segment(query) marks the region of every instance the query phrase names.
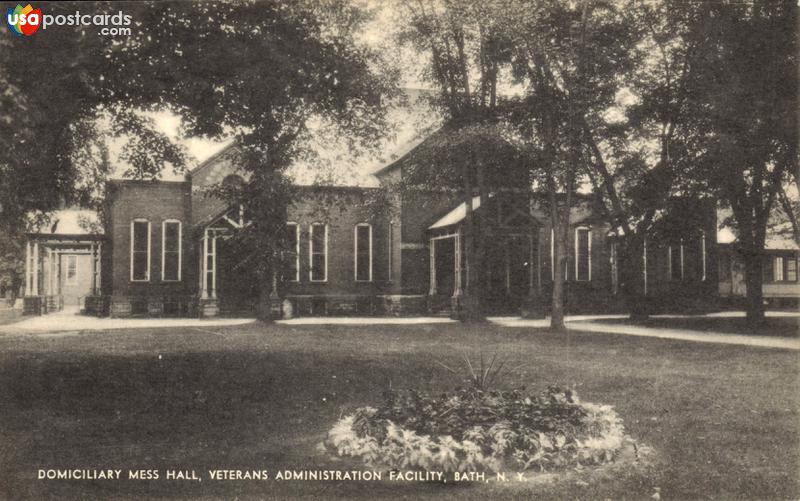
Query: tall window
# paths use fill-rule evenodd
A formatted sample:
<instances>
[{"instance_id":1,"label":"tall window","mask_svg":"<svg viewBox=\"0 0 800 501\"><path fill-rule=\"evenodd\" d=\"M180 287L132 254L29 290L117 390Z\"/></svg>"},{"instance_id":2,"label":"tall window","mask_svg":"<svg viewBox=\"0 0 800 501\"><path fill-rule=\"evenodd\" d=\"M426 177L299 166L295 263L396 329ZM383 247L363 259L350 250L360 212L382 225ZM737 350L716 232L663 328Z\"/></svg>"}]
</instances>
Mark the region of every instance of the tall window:
<instances>
[{"instance_id":1,"label":"tall window","mask_svg":"<svg viewBox=\"0 0 800 501\"><path fill-rule=\"evenodd\" d=\"M784 281L784 259L781 255L774 258L773 275L773 279L775 282Z\"/></svg>"},{"instance_id":2,"label":"tall window","mask_svg":"<svg viewBox=\"0 0 800 501\"><path fill-rule=\"evenodd\" d=\"M591 229L584 227L580 227L575 229L575 280L580 281L587 281L591 280Z\"/></svg>"},{"instance_id":3,"label":"tall window","mask_svg":"<svg viewBox=\"0 0 800 501\"><path fill-rule=\"evenodd\" d=\"M706 235L705 231L701 231L701 280L705 281L707 277L707 264Z\"/></svg>"},{"instance_id":4,"label":"tall window","mask_svg":"<svg viewBox=\"0 0 800 501\"><path fill-rule=\"evenodd\" d=\"M678 281L682 281L684 277L684 247L682 243L678 245L670 245L668 248L668 272L670 280Z\"/></svg>"},{"instance_id":5,"label":"tall window","mask_svg":"<svg viewBox=\"0 0 800 501\"><path fill-rule=\"evenodd\" d=\"M167 220L162 223L162 281L181 281L182 253L182 226L180 221L174 220Z\"/></svg>"},{"instance_id":6,"label":"tall window","mask_svg":"<svg viewBox=\"0 0 800 501\"><path fill-rule=\"evenodd\" d=\"M372 229L371 225L364 223L360 223L355 226L354 237L354 249L355 281L372 281Z\"/></svg>"},{"instance_id":7,"label":"tall window","mask_svg":"<svg viewBox=\"0 0 800 501\"><path fill-rule=\"evenodd\" d=\"M77 255L66 255L66 281L67 285L75 285L77 281Z\"/></svg>"},{"instance_id":8,"label":"tall window","mask_svg":"<svg viewBox=\"0 0 800 501\"><path fill-rule=\"evenodd\" d=\"M299 255L300 235L298 223L289 222L286 227L287 231L287 241L288 249L285 254L286 270L285 279L291 282L299 282L300 278Z\"/></svg>"},{"instance_id":9,"label":"tall window","mask_svg":"<svg viewBox=\"0 0 800 501\"><path fill-rule=\"evenodd\" d=\"M309 239L310 246L309 253L310 266L309 275L310 282L323 282L327 280L327 255L328 233L328 228L326 224L319 223L315 223L310 226Z\"/></svg>"},{"instance_id":10,"label":"tall window","mask_svg":"<svg viewBox=\"0 0 800 501\"><path fill-rule=\"evenodd\" d=\"M389 282L393 281L393 262L394 234L394 225L390 222L388 226L388 280Z\"/></svg>"},{"instance_id":11,"label":"tall window","mask_svg":"<svg viewBox=\"0 0 800 501\"><path fill-rule=\"evenodd\" d=\"M151 246L150 225L150 221L137 219L132 221L131 226L131 273L130 277L131 281L150 281L150 250Z\"/></svg>"}]
</instances>

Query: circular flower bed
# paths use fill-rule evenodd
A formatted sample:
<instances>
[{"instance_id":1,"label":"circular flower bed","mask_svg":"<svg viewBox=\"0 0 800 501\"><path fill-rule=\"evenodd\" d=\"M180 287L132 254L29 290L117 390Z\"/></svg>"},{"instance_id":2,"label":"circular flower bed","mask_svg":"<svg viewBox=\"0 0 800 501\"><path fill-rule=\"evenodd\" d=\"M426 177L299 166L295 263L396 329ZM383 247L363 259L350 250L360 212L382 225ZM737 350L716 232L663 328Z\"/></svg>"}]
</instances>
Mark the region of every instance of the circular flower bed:
<instances>
[{"instance_id":1,"label":"circular flower bed","mask_svg":"<svg viewBox=\"0 0 800 501\"><path fill-rule=\"evenodd\" d=\"M610 406L580 402L573 392L552 387L539 394L530 395L520 390L508 391L485 391L475 388L462 389L435 397L412 390L386 392L383 405L377 408L363 407L338 422L329 432L326 446L340 456L359 458L371 467L382 465L391 468L419 468L427 470L458 471L548 470L611 463L626 445L632 445L631 439L625 435L621 419Z\"/></svg>"}]
</instances>

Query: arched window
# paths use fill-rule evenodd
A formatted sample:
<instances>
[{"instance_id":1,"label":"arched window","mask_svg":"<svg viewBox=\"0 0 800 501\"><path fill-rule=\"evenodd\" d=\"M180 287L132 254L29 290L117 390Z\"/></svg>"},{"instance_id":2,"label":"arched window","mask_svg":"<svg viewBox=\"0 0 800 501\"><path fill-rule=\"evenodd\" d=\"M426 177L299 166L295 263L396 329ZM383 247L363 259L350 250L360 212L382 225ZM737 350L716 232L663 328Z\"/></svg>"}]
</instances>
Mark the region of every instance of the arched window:
<instances>
[{"instance_id":1,"label":"arched window","mask_svg":"<svg viewBox=\"0 0 800 501\"><path fill-rule=\"evenodd\" d=\"M327 281L327 260L328 238L328 228L327 224L321 223L314 223L310 225L309 236L309 280L313 282L323 282Z\"/></svg>"},{"instance_id":2,"label":"arched window","mask_svg":"<svg viewBox=\"0 0 800 501\"><path fill-rule=\"evenodd\" d=\"M355 281L362 282L367 282L372 281L372 226L367 223L358 223L354 229L354 269Z\"/></svg>"},{"instance_id":3,"label":"arched window","mask_svg":"<svg viewBox=\"0 0 800 501\"><path fill-rule=\"evenodd\" d=\"M575 281L591 281L591 230L587 227L579 227L575 229Z\"/></svg>"},{"instance_id":4,"label":"arched window","mask_svg":"<svg viewBox=\"0 0 800 501\"><path fill-rule=\"evenodd\" d=\"M150 222L146 219L135 219L131 221L130 234L130 281L150 281L150 270L151 258L150 254L151 244L151 239Z\"/></svg>"},{"instance_id":5,"label":"arched window","mask_svg":"<svg viewBox=\"0 0 800 501\"><path fill-rule=\"evenodd\" d=\"M161 277L162 281L181 281L182 253L182 225L179 220L171 219L163 221L162 226L162 258Z\"/></svg>"},{"instance_id":6,"label":"arched window","mask_svg":"<svg viewBox=\"0 0 800 501\"><path fill-rule=\"evenodd\" d=\"M683 241L682 241L677 245L672 244L667 247L667 253L668 275L669 280L678 281L683 281L684 277L684 248Z\"/></svg>"},{"instance_id":7,"label":"arched window","mask_svg":"<svg viewBox=\"0 0 800 501\"><path fill-rule=\"evenodd\" d=\"M286 226L287 232L287 239L288 249L285 255L285 262L287 266L285 273L285 279L291 282L299 282L300 280L300 230L298 223L288 221Z\"/></svg>"}]
</instances>

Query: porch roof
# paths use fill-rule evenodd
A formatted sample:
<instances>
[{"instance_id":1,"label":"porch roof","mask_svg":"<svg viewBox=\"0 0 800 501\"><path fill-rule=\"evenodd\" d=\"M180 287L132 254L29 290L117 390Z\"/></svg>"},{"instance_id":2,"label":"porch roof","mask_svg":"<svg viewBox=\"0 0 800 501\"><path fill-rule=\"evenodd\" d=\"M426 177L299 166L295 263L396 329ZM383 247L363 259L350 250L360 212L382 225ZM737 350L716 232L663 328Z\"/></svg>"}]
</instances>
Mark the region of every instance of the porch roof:
<instances>
[{"instance_id":1,"label":"porch roof","mask_svg":"<svg viewBox=\"0 0 800 501\"><path fill-rule=\"evenodd\" d=\"M29 234L56 237L73 237L77 236L86 237L91 237L102 236L104 232L96 211L83 209L61 209L50 214L48 219L37 226L33 226Z\"/></svg>"},{"instance_id":2,"label":"porch roof","mask_svg":"<svg viewBox=\"0 0 800 501\"><path fill-rule=\"evenodd\" d=\"M431 230L451 226L459 223L465 219L466 215L466 203L463 202L454 209L438 220L427 229ZM478 209L481 204L481 196L475 196L472 201L473 209L474 210Z\"/></svg>"}]
</instances>

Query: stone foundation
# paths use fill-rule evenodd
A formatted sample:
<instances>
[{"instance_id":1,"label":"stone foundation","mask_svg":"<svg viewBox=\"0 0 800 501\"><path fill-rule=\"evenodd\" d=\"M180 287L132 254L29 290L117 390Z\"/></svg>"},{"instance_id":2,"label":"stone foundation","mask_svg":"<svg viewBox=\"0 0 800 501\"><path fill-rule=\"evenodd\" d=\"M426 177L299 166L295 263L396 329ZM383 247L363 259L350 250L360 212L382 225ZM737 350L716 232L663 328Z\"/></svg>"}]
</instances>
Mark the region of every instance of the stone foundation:
<instances>
[{"instance_id":1,"label":"stone foundation","mask_svg":"<svg viewBox=\"0 0 800 501\"><path fill-rule=\"evenodd\" d=\"M406 316L423 315L428 309L428 297L425 295L386 295L378 297L382 304L382 313L386 315L395 316Z\"/></svg>"},{"instance_id":2,"label":"stone foundation","mask_svg":"<svg viewBox=\"0 0 800 501\"><path fill-rule=\"evenodd\" d=\"M210 298L202 299L202 298L197 300L197 313L199 318L206 318L215 317L219 315L219 309L218 300L215 298Z\"/></svg>"},{"instance_id":3,"label":"stone foundation","mask_svg":"<svg viewBox=\"0 0 800 501\"><path fill-rule=\"evenodd\" d=\"M41 315L43 312L44 296L25 296L23 299L23 315Z\"/></svg>"}]
</instances>

